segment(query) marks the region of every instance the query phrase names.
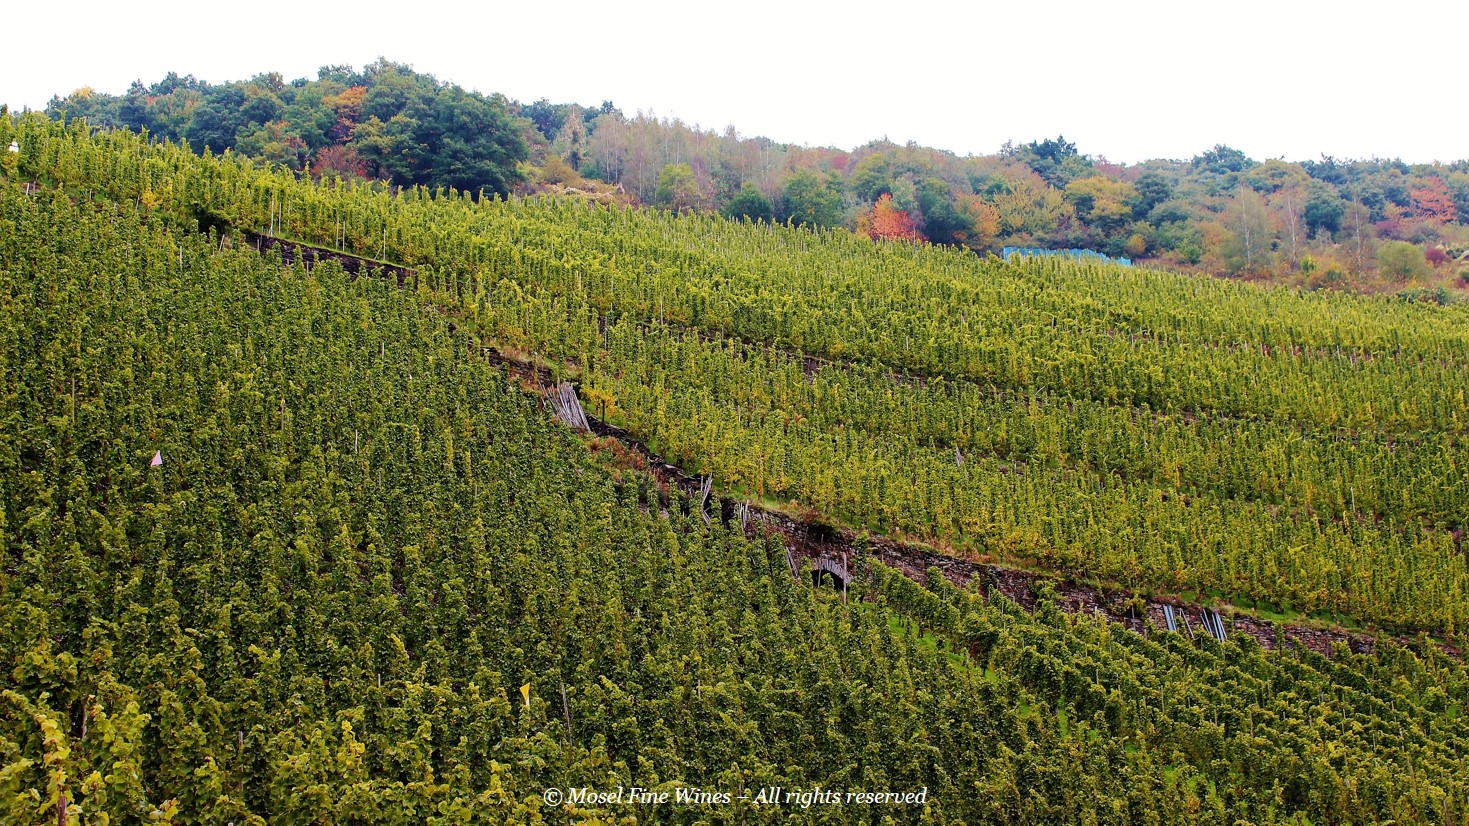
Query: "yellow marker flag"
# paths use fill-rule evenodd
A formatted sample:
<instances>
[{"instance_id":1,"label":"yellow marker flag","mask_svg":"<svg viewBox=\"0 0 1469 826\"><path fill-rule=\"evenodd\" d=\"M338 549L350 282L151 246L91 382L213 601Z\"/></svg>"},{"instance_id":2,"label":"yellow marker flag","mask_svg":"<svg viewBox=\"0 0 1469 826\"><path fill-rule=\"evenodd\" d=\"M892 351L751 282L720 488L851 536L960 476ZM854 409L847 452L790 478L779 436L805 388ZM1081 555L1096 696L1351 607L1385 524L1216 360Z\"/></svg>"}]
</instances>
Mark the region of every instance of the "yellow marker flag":
<instances>
[{"instance_id":1,"label":"yellow marker flag","mask_svg":"<svg viewBox=\"0 0 1469 826\"><path fill-rule=\"evenodd\" d=\"M529 707L530 703L530 694L531 684L528 682L519 689L523 697L526 707Z\"/></svg>"}]
</instances>

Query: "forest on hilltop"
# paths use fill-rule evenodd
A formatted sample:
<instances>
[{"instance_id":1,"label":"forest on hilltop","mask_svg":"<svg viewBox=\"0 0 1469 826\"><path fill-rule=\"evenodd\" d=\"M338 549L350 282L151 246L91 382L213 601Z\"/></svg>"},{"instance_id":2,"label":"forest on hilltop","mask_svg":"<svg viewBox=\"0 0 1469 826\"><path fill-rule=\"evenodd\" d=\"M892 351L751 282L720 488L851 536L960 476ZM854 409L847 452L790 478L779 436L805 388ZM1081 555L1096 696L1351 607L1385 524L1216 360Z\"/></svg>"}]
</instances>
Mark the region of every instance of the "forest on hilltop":
<instances>
[{"instance_id":1,"label":"forest on hilltop","mask_svg":"<svg viewBox=\"0 0 1469 826\"><path fill-rule=\"evenodd\" d=\"M465 90L381 58L363 68L323 67L315 79L286 80L276 73L218 85L176 73L116 96L86 88L52 99L46 111L55 118L82 117L95 126L145 129L154 137L187 141L195 150L232 151L286 166L298 172L499 194L551 191L599 200L824 227L842 226L875 237L903 238L998 252L1005 246L1079 248L1174 268L1322 288L1396 292L1440 303L1457 299L1469 285L1469 160L1438 164L1329 158L1299 162L1253 159L1220 145L1187 160L1153 160L1125 166L1087 155L1063 137L1003 146L996 155L960 157L941 149L877 141L849 150L803 147L742 135L732 126L721 132L641 113L628 116L608 101L594 107L540 100L525 103Z\"/></svg>"}]
</instances>

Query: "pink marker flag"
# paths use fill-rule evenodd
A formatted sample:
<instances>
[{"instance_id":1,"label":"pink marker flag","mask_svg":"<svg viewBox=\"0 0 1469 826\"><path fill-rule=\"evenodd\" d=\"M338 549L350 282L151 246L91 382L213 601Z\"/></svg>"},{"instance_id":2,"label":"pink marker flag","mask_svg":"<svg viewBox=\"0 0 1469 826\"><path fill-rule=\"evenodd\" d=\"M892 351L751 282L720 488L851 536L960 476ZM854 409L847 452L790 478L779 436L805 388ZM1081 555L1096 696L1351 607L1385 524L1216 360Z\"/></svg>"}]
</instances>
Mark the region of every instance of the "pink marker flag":
<instances>
[{"instance_id":1,"label":"pink marker flag","mask_svg":"<svg viewBox=\"0 0 1469 826\"><path fill-rule=\"evenodd\" d=\"M150 467L157 467L162 465L163 461L161 453L161 449L155 453L150 462Z\"/></svg>"}]
</instances>

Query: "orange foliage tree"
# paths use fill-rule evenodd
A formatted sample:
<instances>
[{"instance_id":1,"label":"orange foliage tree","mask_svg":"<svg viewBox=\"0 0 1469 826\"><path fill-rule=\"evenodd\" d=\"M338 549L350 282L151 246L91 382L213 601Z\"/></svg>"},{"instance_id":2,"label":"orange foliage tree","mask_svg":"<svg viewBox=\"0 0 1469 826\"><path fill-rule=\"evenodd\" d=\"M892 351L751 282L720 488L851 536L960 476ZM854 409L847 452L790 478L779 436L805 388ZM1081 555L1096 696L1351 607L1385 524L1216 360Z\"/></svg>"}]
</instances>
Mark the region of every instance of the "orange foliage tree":
<instances>
[{"instance_id":1,"label":"orange foliage tree","mask_svg":"<svg viewBox=\"0 0 1469 826\"><path fill-rule=\"evenodd\" d=\"M1448 223L1456 220L1456 211L1452 193L1442 178L1434 177L1428 179L1424 187L1411 190L1410 194L1416 217L1425 218L1440 223Z\"/></svg>"},{"instance_id":2,"label":"orange foliage tree","mask_svg":"<svg viewBox=\"0 0 1469 826\"><path fill-rule=\"evenodd\" d=\"M352 178L368 178L368 166L353 146L329 145L317 151L311 165L311 171L313 175L335 174L341 177Z\"/></svg>"},{"instance_id":3,"label":"orange foliage tree","mask_svg":"<svg viewBox=\"0 0 1469 826\"><path fill-rule=\"evenodd\" d=\"M891 194L884 193L869 211L862 214L858 220L858 232L866 234L873 239L898 239L910 241L926 240L918 231L912 218L907 212L898 208L893 204Z\"/></svg>"},{"instance_id":4,"label":"orange foliage tree","mask_svg":"<svg viewBox=\"0 0 1469 826\"><path fill-rule=\"evenodd\" d=\"M367 91L366 86L352 86L337 94L325 96L322 100L323 105L331 108L336 116L336 121L328 131L328 137L335 142L347 140L352 136L356 126L362 119L362 109Z\"/></svg>"}]
</instances>

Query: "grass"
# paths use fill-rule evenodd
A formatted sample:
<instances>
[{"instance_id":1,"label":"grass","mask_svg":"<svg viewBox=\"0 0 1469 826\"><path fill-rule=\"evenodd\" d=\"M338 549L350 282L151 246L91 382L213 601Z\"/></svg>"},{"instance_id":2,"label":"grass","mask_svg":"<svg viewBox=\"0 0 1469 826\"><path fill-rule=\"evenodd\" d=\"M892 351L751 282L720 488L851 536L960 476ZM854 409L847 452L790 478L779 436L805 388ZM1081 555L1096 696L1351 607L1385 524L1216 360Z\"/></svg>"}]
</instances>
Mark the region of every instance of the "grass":
<instances>
[{"instance_id":1,"label":"grass","mask_svg":"<svg viewBox=\"0 0 1469 826\"><path fill-rule=\"evenodd\" d=\"M914 631L910 630L902 617L895 612L889 611L887 618L889 628L897 636L909 637L915 641L919 649L927 653L939 653L941 639L919 627ZM967 670L975 668L966 655L954 652L951 647L945 645L945 654L950 663L959 668ZM993 680L998 679L990 674L989 669L985 669L986 678ZM941 642L948 643L947 639Z\"/></svg>"}]
</instances>

